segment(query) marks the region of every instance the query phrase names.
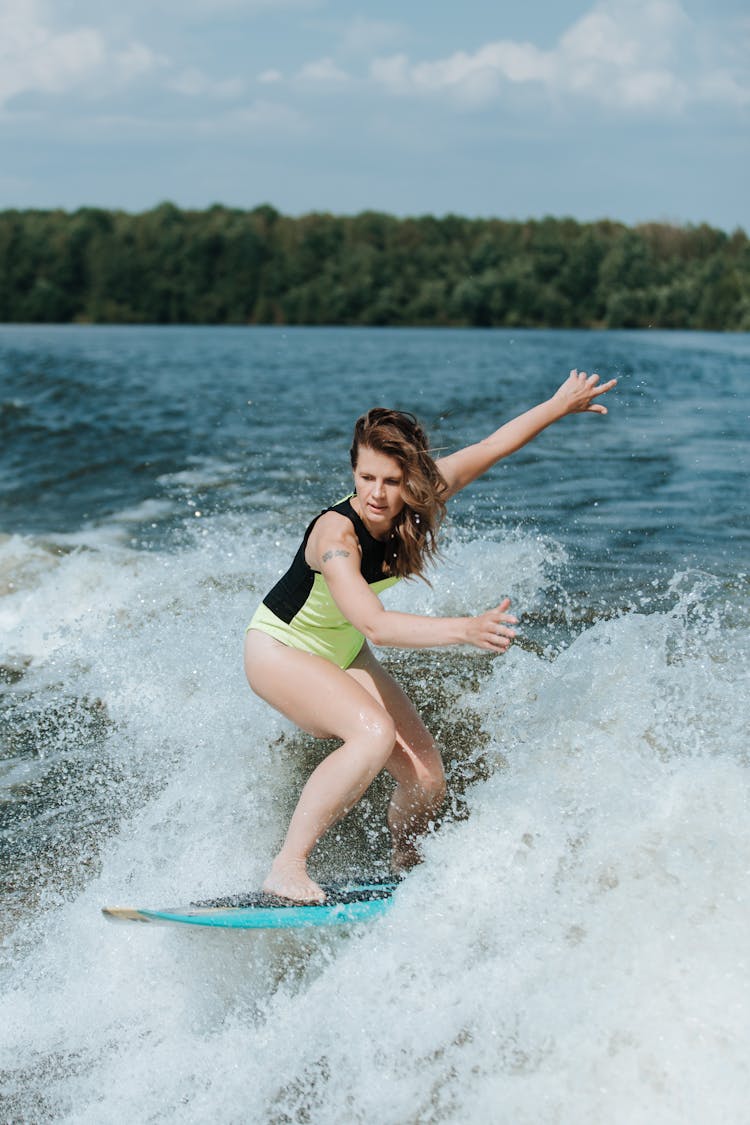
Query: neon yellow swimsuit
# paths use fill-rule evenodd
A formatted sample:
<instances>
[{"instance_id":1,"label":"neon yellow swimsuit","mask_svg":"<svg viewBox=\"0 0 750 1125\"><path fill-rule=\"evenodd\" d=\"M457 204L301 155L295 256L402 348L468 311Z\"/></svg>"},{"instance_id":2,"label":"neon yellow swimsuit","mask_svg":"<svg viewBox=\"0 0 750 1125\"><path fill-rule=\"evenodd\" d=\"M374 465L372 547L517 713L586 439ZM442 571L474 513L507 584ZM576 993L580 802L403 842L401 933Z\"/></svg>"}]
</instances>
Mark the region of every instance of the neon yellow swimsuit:
<instances>
[{"instance_id":1,"label":"neon yellow swimsuit","mask_svg":"<svg viewBox=\"0 0 750 1125\"><path fill-rule=\"evenodd\" d=\"M321 656L342 668L348 668L362 647L365 638L344 616L334 601L322 574L311 569L305 560L305 548L317 517L306 530L302 543L289 570L266 596L256 611L248 628L257 629L292 647ZM385 543L372 537L360 517L347 499L327 510L341 514L352 520L362 551L361 572L371 589L377 594L396 583L398 577L383 577Z\"/></svg>"}]
</instances>

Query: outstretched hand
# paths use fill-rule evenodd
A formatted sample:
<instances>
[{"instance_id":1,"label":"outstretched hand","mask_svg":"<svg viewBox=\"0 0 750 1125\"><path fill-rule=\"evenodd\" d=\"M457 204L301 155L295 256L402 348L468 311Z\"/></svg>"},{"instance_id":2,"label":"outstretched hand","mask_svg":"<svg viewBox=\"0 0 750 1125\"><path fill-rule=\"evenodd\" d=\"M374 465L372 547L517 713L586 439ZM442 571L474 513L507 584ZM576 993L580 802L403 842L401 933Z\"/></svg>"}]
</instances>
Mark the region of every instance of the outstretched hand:
<instances>
[{"instance_id":1,"label":"outstretched hand","mask_svg":"<svg viewBox=\"0 0 750 1125\"><path fill-rule=\"evenodd\" d=\"M518 623L518 619L507 612L510 602L510 598L505 598L498 606L476 617L469 618L467 641L481 649L502 653L508 649L516 634L510 626Z\"/></svg>"},{"instance_id":2,"label":"outstretched hand","mask_svg":"<svg viewBox=\"0 0 750 1125\"><path fill-rule=\"evenodd\" d=\"M552 400L559 404L563 414L586 412L592 412L602 414L608 413L607 408L601 404L594 401L597 397L612 389L617 383L617 379L612 379L603 384L599 384L599 374L588 375L573 368L568 379L557 389Z\"/></svg>"}]
</instances>

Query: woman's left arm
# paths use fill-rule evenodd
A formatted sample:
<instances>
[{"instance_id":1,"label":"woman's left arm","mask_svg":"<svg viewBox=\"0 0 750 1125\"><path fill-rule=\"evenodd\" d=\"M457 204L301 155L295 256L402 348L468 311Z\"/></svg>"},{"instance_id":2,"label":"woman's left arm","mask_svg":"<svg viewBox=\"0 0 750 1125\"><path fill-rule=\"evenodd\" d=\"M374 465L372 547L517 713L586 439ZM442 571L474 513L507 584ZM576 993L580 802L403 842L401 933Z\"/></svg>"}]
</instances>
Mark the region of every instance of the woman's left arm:
<instances>
[{"instance_id":1,"label":"woman's left arm","mask_svg":"<svg viewBox=\"0 0 750 1125\"><path fill-rule=\"evenodd\" d=\"M437 465L448 486L445 498L454 495L484 473L500 460L521 448L552 423L569 414L586 412L606 414L607 408L594 400L616 386L616 378L600 385L598 374L587 375L574 369L552 397L506 423L485 439L438 460Z\"/></svg>"}]
</instances>

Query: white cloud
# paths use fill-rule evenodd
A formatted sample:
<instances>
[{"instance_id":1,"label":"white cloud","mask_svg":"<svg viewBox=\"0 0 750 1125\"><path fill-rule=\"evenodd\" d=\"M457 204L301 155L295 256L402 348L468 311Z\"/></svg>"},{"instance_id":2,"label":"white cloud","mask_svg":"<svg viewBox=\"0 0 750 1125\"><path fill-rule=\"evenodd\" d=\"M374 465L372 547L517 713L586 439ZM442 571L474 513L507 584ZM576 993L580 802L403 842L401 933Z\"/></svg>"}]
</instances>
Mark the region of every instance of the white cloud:
<instances>
[{"instance_id":1,"label":"white cloud","mask_svg":"<svg viewBox=\"0 0 750 1125\"><path fill-rule=\"evenodd\" d=\"M297 77L302 80L315 82L339 84L349 81L349 75L345 72L329 57L325 57L306 64L299 70Z\"/></svg>"},{"instance_id":2,"label":"white cloud","mask_svg":"<svg viewBox=\"0 0 750 1125\"><path fill-rule=\"evenodd\" d=\"M590 95L603 103L646 109L653 107L681 109L688 98L688 87L676 71L677 61L684 53L692 30L688 19L677 0L604 0L568 29L553 52L555 67L554 85L561 92L571 91Z\"/></svg>"},{"instance_id":3,"label":"white cloud","mask_svg":"<svg viewBox=\"0 0 750 1125\"><path fill-rule=\"evenodd\" d=\"M51 23L49 13L38 0L4 0L0 6L0 105L4 105L17 95L36 92L60 94L81 87L95 79L99 82L129 81L169 64L167 60L140 43L132 42L120 50L111 48L99 30L85 26L66 31L55 30Z\"/></svg>"},{"instance_id":4,"label":"white cloud","mask_svg":"<svg viewBox=\"0 0 750 1125\"><path fill-rule=\"evenodd\" d=\"M530 44L499 41L484 46L473 54L458 52L447 59L421 63L411 66L405 55L399 55L389 60L375 60L371 70L372 76L401 93L411 90L423 93L453 92L460 100L472 103L486 101L496 94L504 79L513 82L537 81L546 82L552 78L553 63L548 54Z\"/></svg>"},{"instance_id":5,"label":"white cloud","mask_svg":"<svg viewBox=\"0 0 750 1125\"><path fill-rule=\"evenodd\" d=\"M0 105L21 93L31 90L50 92L60 92L84 79L101 66L106 53L104 43L99 33L93 29L84 27L71 32L55 34L47 30L40 18L39 7L33 0L5 0L0 11Z\"/></svg>"},{"instance_id":6,"label":"white cloud","mask_svg":"<svg viewBox=\"0 0 750 1125\"><path fill-rule=\"evenodd\" d=\"M224 99L237 98L243 94L246 84L240 79L234 78L214 80L198 69L190 68L181 72L168 80L167 87L172 90L187 97L206 97Z\"/></svg>"},{"instance_id":7,"label":"white cloud","mask_svg":"<svg viewBox=\"0 0 750 1125\"><path fill-rule=\"evenodd\" d=\"M727 64L713 68L702 47L700 31L688 17L678 0L602 0L568 28L553 48L545 50L530 43L502 40L486 44L471 54L460 50L447 58L413 63L404 53L374 60L370 67L371 78L394 95L446 96L466 106L489 103L511 85L534 84L554 97L574 95L588 97L592 102L635 110L682 110L689 102L714 101L747 104L750 92L747 60L735 61L734 72Z\"/></svg>"},{"instance_id":8,"label":"white cloud","mask_svg":"<svg viewBox=\"0 0 750 1125\"><path fill-rule=\"evenodd\" d=\"M280 10L314 10L320 8L325 0L149 0L144 4L141 0L137 0L137 6L142 7L147 14L152 16L154 12L161 12L172 18L182 19L184 17L202 18L219 17L224 13L232 13L239 12L243 15L251 15Z\"/></svg>"},{"instance_id":9,"label":"white cloud","mask_svg":"<svg viewBox=\"0 0 750 1125\"><path fill-rule=\"evenodd\" d=\"M128 82L156 70L168 67L170 63L166 57L153 51L142 43L133 42L126 49L114 53L113 57L118 73L123 80Z\"/></svg>"},{"instance_id":10,"label":"white cloud","mask_svg":"<svg viewBox=\"0 0 750 1125\"><path fill-rule=\"evenodd\" d=\"M708 73L700 79L701 91L706 101L717 101L742 107L750 105L750 85L737 81L730 73L718 71L713 73Z\"/></svg>"},{"instance_id":11,"label":"white cloud","mask_svg":"<svg viewBox=\"0 0 750 1125\"><path fill-rule=\"evenodd\" d=\"M258 74L257 81L263 84L273 84L283 80L283 74L278 70L274 68L270 68Z\"/></svg>"},{"instance_id":12,"label":"white cloud","mask_svg":"<svg viewBox=\"0 0 750 1125\"><path fill-rule=\"evenodd\" d=\"M403 41L407 33L403 25L395 22L373 19L357 16L344 28L341 34L341 45L344 51L353 53L366 52L371 52L376 49L392 46Z\"/></svg>"}]
</instances>

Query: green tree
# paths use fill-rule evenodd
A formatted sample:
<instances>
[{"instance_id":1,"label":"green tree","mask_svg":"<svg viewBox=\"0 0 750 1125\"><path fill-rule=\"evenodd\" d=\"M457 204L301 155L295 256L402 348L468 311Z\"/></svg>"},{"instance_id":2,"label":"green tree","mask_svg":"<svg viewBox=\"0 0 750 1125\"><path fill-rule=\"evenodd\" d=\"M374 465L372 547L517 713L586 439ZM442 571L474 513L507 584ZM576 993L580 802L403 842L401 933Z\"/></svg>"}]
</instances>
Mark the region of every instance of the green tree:
<instances>
[{"instance_id":1,"label":"green tree","mask_svg":"<svg viewBox=\"0 0 750 1125\"><path fill-rule=\"evenodd\" d=\"M426 216L403 219L372 211L346 218L318 212L292 220L268 204L247 211L215 205L203 211L184 211L168 201L140 215L85 207L76 211L8 211L0 213L0 317L6 320L235 324L250 323L423 324L685 327L747 330L750 301L750 241L741 229L729 235L705 225L681 228L666 224L644 224L633 229L610 221L587 224L552 217L524 222Z\"/></svg>"}]
</instances>

